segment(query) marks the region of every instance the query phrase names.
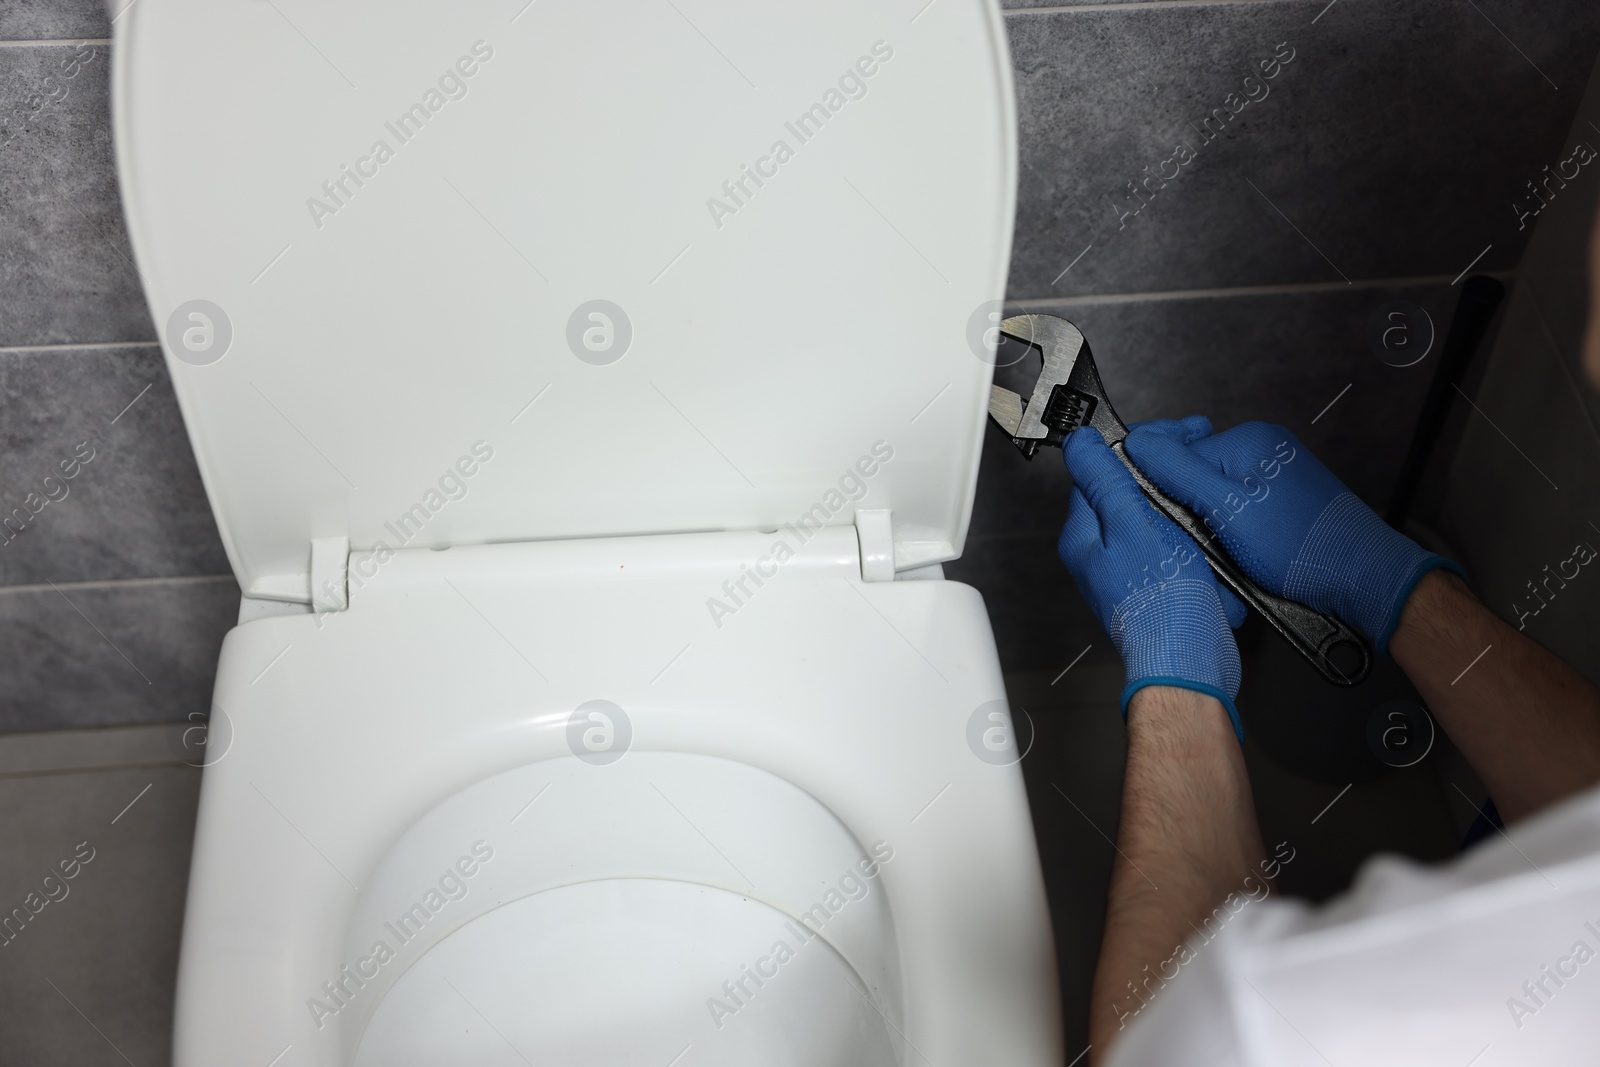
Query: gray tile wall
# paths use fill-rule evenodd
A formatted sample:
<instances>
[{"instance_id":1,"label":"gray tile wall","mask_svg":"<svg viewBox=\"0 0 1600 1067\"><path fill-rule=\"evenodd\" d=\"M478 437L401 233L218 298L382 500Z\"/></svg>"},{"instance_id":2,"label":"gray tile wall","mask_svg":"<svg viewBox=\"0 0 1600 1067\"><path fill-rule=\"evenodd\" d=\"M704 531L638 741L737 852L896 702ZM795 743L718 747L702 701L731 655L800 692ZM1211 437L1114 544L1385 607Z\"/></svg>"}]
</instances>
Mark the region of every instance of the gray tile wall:
<instances>
[{"instance_id":1,"label":"gray tile wall","mask_svg":"<svg viewBox=\"0 0 1600 1067\"><path fill-rule=\"evenodd\" d=\"M1600 9L1577 0L1533 6L1504 0L1473 5L1450 0L1340 0L1336 2L1256 2L1179 5L1134 4L1076 12L1014 13L1009 20L1022 123L1021 190L1011 288L1021 298L1429 276L1452 278L1492 242L1480 270L1514 267L1522 248L1509 202L1560 146L1595 56Z\"/></svg>"},{"instance_id":2,"label":"gray tile wall","mask_svg":"<svg viewBox=\"0 0 1600 1067\"><path fill-rule=\"evenodd\" d=\"M1600 160L1556 191L1540 216L1471 412L1463 412L1464 432L1449 475L1442 519L1446 534L1462 548L1462 558L1486 602L1502 616L1600 684L1600 466L1600 392L1586 382L1580 360L1588 287L1588 240L1600 197ZM1594 79L1566 144L1583 143L1600 150L1600 79Z\"/></svg>"},{"instance_id":3,"label":"gray tile wall","mask_svg":"<svg viewBox=\"0 0 1600 1067\"><path fill-rule=\"evenodd\" d=\"M0 731L182 719L207 707L219 644L237 611L237 594L152 329L122 223L109 118L110 26L100 0L12 0L0 12L0 180L0 520L0 673Z\"/></svg>"},{"instance_id":4,"label":"gray tile wall","mask_svg":"<svg viewBox=\"0 0 1600 1067\"><path fill-rule=\"evenodd\" d=\"M1062 314L1083 328L1120 414L1130 420L1207 413L1219 427L1254 418L1287 424L1363 497L1381 509L1386 503L1436 361L1396 369L1379 359L1366 340L1369 320L1387 302L1404 300L1425 310L1442 342L1465 269L1506 273L1518 264L1532 226L1520 230L1512 201L1528 198L1523 183L1557 162L1600 43L1600 5L1573 0L1541 5L1441 0L1242 0L1234 3L1140 3L1007 8L1022 135L1020 192L1010 291L1013 308ZM986 445L968 551L946 571L984 591L1006 669L1062 668L1088 646L1088 662L1114 655L1055 558L1053 538L1065 514L1066 481L1054 451L1027 464L993 433ZM1210 132L1196 130L1217 107Z\"/></svg>"},{"instance_id":5,"label":"gray tile wall","mask_svg":"<svg viewBox=\"0 0 1600 1067\"><path fill-rule=\"evenodd\" d=\"M71 38L103 39L110 36L110 25L107 15L109 5L100 0L9 0L0 11L0 41L54 41ZM115 0L115 9L120 11L125 0Z\"/></svg>"},{"instance_id":6,"label":"gray tile wall","mask_svg":"<svg viewBox=\"0 0 1600 1067\"><path fill-rule=\"evenodd\" d=\"M1449 282L1487 248L1476 269L1508 270L1524 246L1510 203L1559 151L1600 40L1600 8L1586 0L1520 6L1510 0L1338 0L1063 4L1044 9L1006 0L1022 131L1021 182L1011 294L1018 307L1064 313L1085 328L1121 411L1131 419L1207 411L1221 424L1258 416L1288 423L1374 503L1385 497L1431 364L1399 370L1379 362L1363 340L1374 308L1400 298L1425 308L1442 334L1456 293ZM237 597L162 364L121 223L108 119L109 23L97 0L8 0L0 10L0 511L25 508L24 530L0 549L0 731L179 719L206 708L217 647L234 614ZM1053 456L1028 463L989 442L968 555L948 570L986 593L1008 669L1062 665L1087 644L1096 658L1109 652L1052 553L1067 488ZM28 495L80 445L94 450L61 499L28 509ZM1194 130L1216 107L1229 115L1210 142ZM1260 61L1289 50L1266 81L1244 81Z\"/></svg>"}]
</instances>

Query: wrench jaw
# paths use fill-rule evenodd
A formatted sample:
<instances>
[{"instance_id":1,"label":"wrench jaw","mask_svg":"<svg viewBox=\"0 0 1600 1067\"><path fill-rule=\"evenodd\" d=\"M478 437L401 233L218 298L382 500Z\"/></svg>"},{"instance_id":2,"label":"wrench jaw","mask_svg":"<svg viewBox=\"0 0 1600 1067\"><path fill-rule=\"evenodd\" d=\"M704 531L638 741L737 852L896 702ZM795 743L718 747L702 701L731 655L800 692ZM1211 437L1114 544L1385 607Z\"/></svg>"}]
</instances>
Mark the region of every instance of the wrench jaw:
<instances>
[{"instance_id":1,"label":"wrench jaw","mask_svg":"<svg viewBox=\"0 0 1600 1067\"><path fill-rule=\"evenodd\" d=\"M1152 505L1193 539L1213 570L1247 604L1254 609L1329 681L1340 686L1355 685L1369 673L1373 656L1361 636L1339 619L1262 590L1238 568L1204 520L1161 492L1133 463L1122 446L1129 432L1111 405L1083 335L1066 320L1044 315L1024 315L1003 320L1000 331L1006 338L1040 349L1043 366L1027 397L998 385L991 388L989 414L1023 455L1031 460L1041 446L1061 446L1066 436L1083 425L1092 425L1131 473Z\"/></svg>"},{"instance_id":2,"label":"wrench jaw","mask_svg":"<svg viewBox=\"0 0 1600 1067\"><path fill-rule=\"evenodd\" d=\"M1015 447L1030 461L1042 446L1061 447L1066 437L1080 426L1093 424L1093 414L1098 402L1096 398L1063 384L1053 387L1042 422L1045 433L1039 437L1023 437L1017 431L1029 403L1016 393L997 386L991 386L989 413L996 424L1007 433Z\"/></svg>"},{"instance_id":3,"label":"wrench jaw","mask_svg":"<svg viewBox=\"0 0 1600 1067\"><path fill-rule=\"evenodd\" d=\"M1008 338L1040 349L1042 360L1041 371L1028 397L999 386L992 386L988 412L1026 459L1031 460L1041 446L1060 447L1066 436L1079 427L1093 422L1096 410L1104 401L1092 363L1092 357L1081 333L1066 320L1043 315L1022 315L1003 320L1000 331Z\"/></svg>"},{"instance_id":4,"label":"wrench jaw","mask_svg":"<svg viewBox=\"0 0 1600 1067\"><path fill-rule=\"evenodd\" d=\"M994 421L1020 448L1024 441L1017 436L1026 402L1018 393L992 384L988 408L989 414ZM1031 450L1023 449L1025 455L1031 456Z\"/></svg>"}]
</instances>

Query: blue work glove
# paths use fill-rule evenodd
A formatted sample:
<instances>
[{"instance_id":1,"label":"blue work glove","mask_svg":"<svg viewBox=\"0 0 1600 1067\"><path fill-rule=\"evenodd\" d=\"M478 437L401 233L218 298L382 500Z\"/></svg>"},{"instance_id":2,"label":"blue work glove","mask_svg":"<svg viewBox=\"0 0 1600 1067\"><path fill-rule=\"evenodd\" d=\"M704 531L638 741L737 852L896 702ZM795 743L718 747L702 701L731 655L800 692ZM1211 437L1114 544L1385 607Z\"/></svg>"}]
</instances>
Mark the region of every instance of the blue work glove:
<instances>
[{"instance_id":1,"label":"blue work glove","mask_svg":"<svg viewBox=\"0 0 1600 1067\"><path fill-rule=\"evenodd\" d=\"M1234 702L1241 680L1240 658L1231 629L1243 623L1247 611L1234 595L1219 586L1194 541L1148 501L1125 466L1116 458L1098 431L1087 427L1076 430L1064 443L1063 454L1074 481L1067 519L1058 544L1058 553L1124 661L1126 683L1121 702L1124 718L1132 695L1149 684L1175 686L1211 695L1223 704L1242 742L1242 728Z\"/></svg>"},{"instance_id":2,"label":"blue work glove","mask_svg":"<svg viewBox=\"0 0 1600 1067\"><path fill-rule=\"evenodd\" d=\"M1206 418L1194 416L1181 421L1167 420L1135 426L1124 443L1128 454L1155 485L1199 514L1216 533L1235 562L1263 589L1343 619L1385 652L1409 595L1427 571L1441 567L1462 573L1456 564L1424 549L1383 522L1284 427L1252 421L1214 435Z\"/></svg>"}]
</instances>

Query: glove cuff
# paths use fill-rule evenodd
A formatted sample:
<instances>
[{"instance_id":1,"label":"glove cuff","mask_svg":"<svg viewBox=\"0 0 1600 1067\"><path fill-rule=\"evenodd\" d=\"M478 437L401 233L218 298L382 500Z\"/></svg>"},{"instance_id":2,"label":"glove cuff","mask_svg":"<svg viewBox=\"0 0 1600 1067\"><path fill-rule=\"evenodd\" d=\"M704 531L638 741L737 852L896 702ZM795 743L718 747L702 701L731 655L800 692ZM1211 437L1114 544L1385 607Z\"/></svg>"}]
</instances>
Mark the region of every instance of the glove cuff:
<instances>
[{"instance_id":1,"label":"glove cuff","mask_svg":"<svg viewBox=\"0 0 1600 1067\"><path fill-rule=\"evenodd\" d=\"M1231 695L1238 691L1241 678L1240 658L1217 585L1206 574L1204 578L1182 578L1154 583L1133 593L1114 609L1108 630L1112 642L1122 656L1127 684L1146 677L1185 678Z\"/></svg>"},{"instance_id":2,"label":"glove cuff","mask_svg":"<svg viewBox=\"0 0 1600 1067\"><path fill-rule=\"evenodd\" d=\"M1136 679L1128 684L1121 695L1121 712L1125 725L1128 719L1128 708L1133 695L1144 687L1155 685L1182 688L1214 697L1223 707L1229 718L1239 743L1243 742L1242 724L1233 700L1229 695L1213 686L1183 678L1173 677L1152 676Z\"/></svg>"},{"instance_id":3,"label":"glove cuff","mask_svg":"<svg viewBox=\"0 0 1600 1067\"><path fill-rule=\"evenodd\" d=\"M1443 565L1459 571L1455 564L1423 548L1385 523L1373 510L1347 490L1331 500L1306 535L1285 579L1285 595L1319 610L1334 613L1373 642L1379 652L1384 653L1405 602L1418 581L1429 570Z\"/></svg>"},{"instance_id":4,"label":"glove cuff","mask_svg":"<svg viewBox=\"0 0 1600 1067\"><path fill-rule=\"evenodd\" d=\"M1419 560L1408 578L1403 584L1379 635L1374 642L1379 655L1388 655L1388 645L1401 619L1404 609L1416 587L1427 574L1437 569L1446 569L1466 581L1466 574L1461 566L1441 555L1430 554Z\"/></svg>"}]
</instances>

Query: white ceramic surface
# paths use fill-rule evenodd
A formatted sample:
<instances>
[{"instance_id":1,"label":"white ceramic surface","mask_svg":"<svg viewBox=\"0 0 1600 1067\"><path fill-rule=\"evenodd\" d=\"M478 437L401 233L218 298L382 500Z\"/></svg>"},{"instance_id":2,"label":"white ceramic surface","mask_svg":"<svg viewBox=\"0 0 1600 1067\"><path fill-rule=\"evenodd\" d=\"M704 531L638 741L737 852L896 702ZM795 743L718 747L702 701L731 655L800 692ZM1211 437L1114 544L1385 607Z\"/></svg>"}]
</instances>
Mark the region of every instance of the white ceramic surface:
<instances>
[{"instance_id":1,"label":"white ceramic surface","mask_svg":"<svg viewBox=\"0 0 1600 1067\"><path fill-rule=\"evenodd\" d=\"M344 536L357 549L778 526L823 505L818 521L848 526L857 507L892 511L898 568L956 557L965 539L991 370L972 349L972 315L1003 294L1014 206L1015 128L1004 29L990 2L811 3L348 0L141 0L118 19L113 101L118 163L130 237L205 483L240 585L253 596L308 601L309 541ZM838 483L881 440L896 457L859 489ZM598 321L581 309L598 299L622 309Z\"/></svg>"},{"instance_id":2,"label":"white ceramic surface","mask_svg":"<svg viewBox=\"0 0 1600 1067\"><path fill-rule=\"evenodd\" d=\"M392 921L480 839L497 850L464 900L440 907L440 931L472 920L482 901L526 897L562 881L541 866L519 876L513 838L578 879L654 878L738 893L796 919L832 884L880 842L893 850L869 896L828 941L915 1048L935 1063L1060 1064L1059 1008L1051 928L1020 766L988 744L1003 686L982 601L973 589L947 580L862 582L852 531L831 528L813 538L731 616L714 621L705 605L731 576L772 551L773 535L725 533L402 551L353 594L349 611L265 618L234 629L223 647L215 702L231 728L231 743L205 771L179 976L175 1056L178 1065L267 1061L290 1045L293 1065L349 1064L363 1013L383 989L361 989L333 1016L315 1006L346 966L358 969L375 918ZM574 712L598 699L623 710L606 739ZM827 1063L813 1047L798 1047L772 1062ZM623 752L613 763L583 759L590 740ZM726 775L695 770L695 759L735 768ZM724 1032L696 1013L706 1043ZM488 833L490 811L505 831Z\"/></svg>"},{"instance_id":3,"label":"white ceramic surface","mask_svg":"<svg viewBox=\"0 0 1600 1067\"><path fill-rule=\"evenodd\" d=\"M992 2L753 4L706 0L600 2L141 0L116 21L115 132L129 230L198 461L241 587L251 598L311 603L312 542L322 569L350 555L349 610L285 615L247 609L222 650L180 962L174 1060L180 1065L490 1062L660 1054L659 1063L1061 1063L1053 942L1021 773L991 741L1003 688L981 599L924 565L959 555L968 522L989 381L983 327L1005 285L1015 185L1015 126L1004 32ZM791 965L758 953L765 930L812 921L818 934ZM778 971L758 997L700 983L731 964Z\"/></svg>"}]
</instances>

